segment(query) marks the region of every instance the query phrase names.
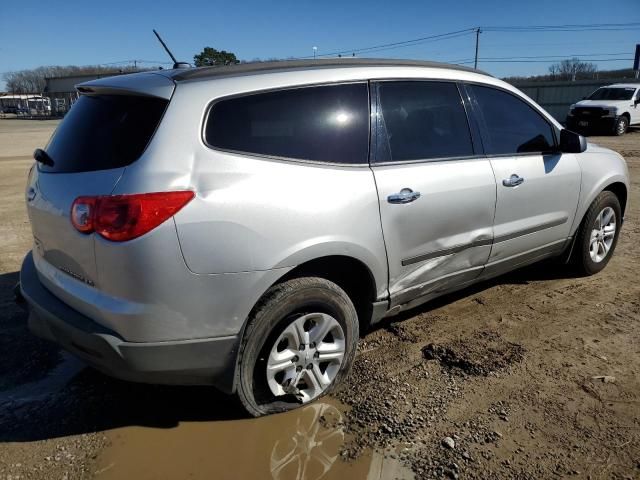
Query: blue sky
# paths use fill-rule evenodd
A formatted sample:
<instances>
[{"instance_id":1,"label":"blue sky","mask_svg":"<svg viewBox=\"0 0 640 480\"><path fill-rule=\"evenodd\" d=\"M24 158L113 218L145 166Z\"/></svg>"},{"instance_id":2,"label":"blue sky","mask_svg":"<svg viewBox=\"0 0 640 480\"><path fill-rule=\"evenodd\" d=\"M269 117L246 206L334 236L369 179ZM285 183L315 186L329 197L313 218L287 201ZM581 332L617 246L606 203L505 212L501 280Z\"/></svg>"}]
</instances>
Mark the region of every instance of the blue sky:
<instances>
[{"instance_id":1,"label":"blue sky","mask_svg":"<svg viewBox=\"0 0 640 480\"><path fill-rule=\"evenodd\" d=\"M4 2L0 8L0 73L44 65L103 64L135 59L168 61L151 30L157 28L179 59L189 61L205 46L233 51L240 59L297 57L313 54L312 46L317 46L319 54L400 41L480 26L624 23L640 21L640 0L618 0L614 2L582 0L504 0L409 1L287 1L272 2L212 1L112 0L108 2L21 0ZM485 32L480 35L480 57L498 57L591 54L583 59L632 57L635 44L640 42L640 28L624 31L569 32ZM474 58L475 35L468 34L454 38L376 52L365 56L426 59L453 61ZM478 67L497 76L545 73L550 63L490 63L481 61ZM629 67L631 62L618 61L599 64L600 69Z\"/></svg>"}]
</instances>

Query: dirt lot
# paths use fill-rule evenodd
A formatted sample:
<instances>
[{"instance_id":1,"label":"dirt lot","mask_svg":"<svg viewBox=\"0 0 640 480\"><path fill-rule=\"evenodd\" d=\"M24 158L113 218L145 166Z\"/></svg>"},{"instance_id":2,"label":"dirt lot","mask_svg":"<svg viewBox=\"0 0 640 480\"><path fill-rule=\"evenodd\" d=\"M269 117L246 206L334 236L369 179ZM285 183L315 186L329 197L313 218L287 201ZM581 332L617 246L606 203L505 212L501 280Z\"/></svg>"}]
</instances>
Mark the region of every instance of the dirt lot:
<instances>
[{"instance_id":1,"label":"dirt lot","mask_svg":"<svg viewBox=\"0 0 640 480\"><path fill-rule=\"evenodd\" d=\"M363 339L350 382L333 397L292 413L257 420L244 418L234 400L204 388L171 388L128 384L104 377L27 333L24 313L13 304L13 289L22 258L30 247L30 232L23 203L23 190L32 149L43 145L56 123L0 120L0 248L0 479L33 478L363 478L374 479L405 477L428 478L640 478L640 186L640 129L621 137L596 137L589 140L619 151L628 161L633 183L626 220L614 258L603 272L591 278L575 278L550 263L531 267L439 300L386 323Z\"/></svg>"}]
</instances>

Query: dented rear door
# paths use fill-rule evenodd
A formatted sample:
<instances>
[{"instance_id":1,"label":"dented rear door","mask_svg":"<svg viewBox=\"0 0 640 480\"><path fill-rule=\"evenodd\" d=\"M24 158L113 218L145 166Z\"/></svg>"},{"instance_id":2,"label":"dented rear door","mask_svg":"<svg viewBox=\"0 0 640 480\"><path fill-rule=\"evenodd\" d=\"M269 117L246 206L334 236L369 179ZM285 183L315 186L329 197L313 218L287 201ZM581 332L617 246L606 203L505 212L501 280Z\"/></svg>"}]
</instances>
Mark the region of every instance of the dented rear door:
<instances>
[{"instance_id":1,"label":"dented rear door","mask_svg":"<svg viewBox=\"0 0 640 480\"><path fill-rule=\"evenodd\" d=\"M471 281L480 274L489 257L493 235L493 224L496 200L496 184L490 162L477 152L462 101L455 82L408 81L404 82L380 82L374 90L376 97L372 103L374 141L371 162L378 190L381 218L388 258L392 305L400 304Z\"/></svg>"}]
</instances>

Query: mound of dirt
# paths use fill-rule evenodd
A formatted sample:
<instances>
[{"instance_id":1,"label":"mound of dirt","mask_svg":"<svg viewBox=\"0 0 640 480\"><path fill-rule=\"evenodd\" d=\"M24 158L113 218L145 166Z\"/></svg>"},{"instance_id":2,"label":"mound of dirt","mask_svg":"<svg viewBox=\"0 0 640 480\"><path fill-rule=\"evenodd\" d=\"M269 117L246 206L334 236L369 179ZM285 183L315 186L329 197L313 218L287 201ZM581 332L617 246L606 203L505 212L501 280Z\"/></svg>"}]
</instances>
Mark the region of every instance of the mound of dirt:
<instances>
[{"instance_id":1,"label":"mound of dirt","mask_svg":"<svg viewBox=\"0 0 640 480\"><path fill-rule=\"evenodd\" d=\"M458 339L443 345L429 344L422 349L423 357L428 360L437 360L442 367L449 369L454 373L478 376L486 376L494 372L506 369L512 364L520 362L524 356L525 350L521 345L505 341L497 332L478 332L471 337L464 339Z\"/></svg>"}]
</instances>

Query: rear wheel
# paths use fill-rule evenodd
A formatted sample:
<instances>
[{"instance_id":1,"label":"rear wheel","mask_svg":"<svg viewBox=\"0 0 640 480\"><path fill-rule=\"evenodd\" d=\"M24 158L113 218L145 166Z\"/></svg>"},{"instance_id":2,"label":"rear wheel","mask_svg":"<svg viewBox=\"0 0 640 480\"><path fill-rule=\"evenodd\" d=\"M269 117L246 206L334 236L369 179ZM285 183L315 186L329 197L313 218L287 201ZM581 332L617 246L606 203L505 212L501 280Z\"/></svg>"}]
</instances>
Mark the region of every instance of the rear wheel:
<instances>
[{"instance_id":1,"label":"rear wheel","mask_svg":"<svg viewBox=\"0 0 640 480\"><path fill-rule=\"evenodd\" d=\"M629 125L629 121L627 117L623 115L618 118L618 119L615 124L614 129L614 134L618 136L625 134L627 130Z\"/></svg>"},{"instance_id":2,"label":"rear wheel","mask_svg":"<svg viewBox=\"0 0 640 480\"><path fill-rule=\"evenodd\" d=\"M621 223L621 208L618 198L613 192L603 191L598 195L589 208L579 229L573 254L573 260L580 273L587 275L592 275L602 270L608 263L615 249L618 239Z\"/></svg>"},{"instance_id":3,"label":"rear wheel","mask_svg":"<svg viewBox=\"0 0 640 480\"><path fill-rule=\"evenodd\" d=\"M238 372L238 396L248 412L255 416L293 409L329 393L348 373L354 358L359 334L357 314L351 300L341 288L324 278L306 277L290 280L274 286L267 292L250 319L241 345Z\"/></svg>"}]
</instances>

